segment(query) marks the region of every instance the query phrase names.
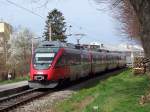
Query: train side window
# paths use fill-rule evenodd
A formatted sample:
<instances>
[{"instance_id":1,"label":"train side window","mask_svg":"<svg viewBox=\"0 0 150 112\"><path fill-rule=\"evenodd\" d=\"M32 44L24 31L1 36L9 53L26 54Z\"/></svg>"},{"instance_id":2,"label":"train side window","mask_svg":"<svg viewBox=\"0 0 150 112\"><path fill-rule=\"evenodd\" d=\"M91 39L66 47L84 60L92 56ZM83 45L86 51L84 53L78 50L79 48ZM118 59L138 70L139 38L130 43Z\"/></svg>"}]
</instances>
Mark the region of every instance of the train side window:
<instances>
[{"instance_id":1,"label":"train side window","mask_svg":"<svg viewBox=\"0 0 150 112\"><path fill-rule=\"evenodd\" d=\"M72 59L72 55L68 53L67 55L66 53L66 61L67 65L70 65L68 66L72 65L73 61Z\"/></svg>"},{"instance_id":2,"label":"train side window","mask_svg":"<svg viewBox=\"0 0 150 112\"><path fill-rule=\"evenodd\" d=\"M76 65L78 62L77 56L74 54L68 54L69 57L66 59L68 61L69 65Z\"/></svg>"},{"instance_id":3,"label":"train side window","mask_svg":"<svg viewBox=\"0 0 150 112\"><path fill-rule=\"evenodd\" d=\"M58 60L56 63L56 67L59 67L67 65L66 64L66 55L62 55Z\"/></svg>"},{"instance_id":4,"label":"train side window","mask_svg":"<svg viewBox=\"0 0 150 112\"><path fill-rule=\"evenodd\" d=\"M82 60L81 58L83 64L86 64L88 60L88 56L86 54L82 54L82 58L81 56Z\"/></svg>"}]
</instances>

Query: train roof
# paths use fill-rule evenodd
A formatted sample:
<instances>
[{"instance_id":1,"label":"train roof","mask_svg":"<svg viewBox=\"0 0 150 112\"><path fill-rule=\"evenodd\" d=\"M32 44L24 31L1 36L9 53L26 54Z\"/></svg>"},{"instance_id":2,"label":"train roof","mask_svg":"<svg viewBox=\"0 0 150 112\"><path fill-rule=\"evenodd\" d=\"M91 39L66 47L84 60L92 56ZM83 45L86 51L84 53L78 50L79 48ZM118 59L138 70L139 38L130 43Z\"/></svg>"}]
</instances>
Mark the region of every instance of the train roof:
<instances>
[{"instance_id":1,"label":"train roof","mask_svg":"<svg viewBox=\"0 0 150 112\"><path fill-rule=\"evenodd\" d=\"M79 49L84 49L83 46L82 46L79 44L76 45L71 43L66 43L58 41L45 41L41 43L38 47L39 48L50 48L54 47L61 48L62 47L66 48Z\"/></svg>"},{"instance_id":2,"label":"train roof","mask_svg":"<svg viewBox=\"0 0 150 112\"><path fill-rule=\"evenodd\" d=\"M104 49L100 49L96 50L88 49L85 48L79 44L75 45L75 44L60 42L62 41L45 41L41 43L36 50L37 51L45 51L47 48L47 51L52 50L49 48L55 48L56 50L54 51L56 51L60 48L68 48L74 50L72 49L77 50L81 49L79 50L89 51L89 50L94 53L94 52L97 53L95 52L100 53L98 52L104 53L116 55L121 54L119 55L123 55L123 53L119 52L112 52Z\"/></svg>"},{"instance_id":3,"label":"train roof","mask_svg":"<svg viewBox=\"0 0 150 112\"><path fill-rule=\"evenodd\" d=\"M39 48L44 48L57 47L67 47L67 44L59 41L45 41L41 43L38 47Z\"/></svg>"}]
</instances>

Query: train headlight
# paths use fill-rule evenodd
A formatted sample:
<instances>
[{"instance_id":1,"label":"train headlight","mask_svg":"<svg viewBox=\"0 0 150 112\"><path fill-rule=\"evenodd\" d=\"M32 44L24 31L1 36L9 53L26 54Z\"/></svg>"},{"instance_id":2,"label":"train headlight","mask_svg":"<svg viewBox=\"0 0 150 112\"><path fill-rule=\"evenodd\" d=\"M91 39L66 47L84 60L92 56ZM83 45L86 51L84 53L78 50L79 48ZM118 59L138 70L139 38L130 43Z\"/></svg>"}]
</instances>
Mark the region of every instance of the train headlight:
<instances>
[{"instance_id":1,"label":"train headlight","mask_svg":"<svg viewBox=\"0 0 150 112\"><path fill-rule=\"evenodd\" d=\"M44 74L43 72L39 71L36 73L40 75L41 73L41 75Z\"/></svg>"}]
</instances>

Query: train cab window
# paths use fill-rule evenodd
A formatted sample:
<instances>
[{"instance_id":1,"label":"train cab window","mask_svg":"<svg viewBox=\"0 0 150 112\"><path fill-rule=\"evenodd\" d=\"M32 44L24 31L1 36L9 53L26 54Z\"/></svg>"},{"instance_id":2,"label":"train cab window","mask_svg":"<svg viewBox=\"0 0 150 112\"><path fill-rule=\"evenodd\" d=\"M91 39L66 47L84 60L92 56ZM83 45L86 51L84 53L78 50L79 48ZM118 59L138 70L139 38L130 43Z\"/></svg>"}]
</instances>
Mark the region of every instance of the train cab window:
<instances>
[{"instance_id":1,"label":"train cab window","mask_svg":"<svg viewBox=\"0 0 150 112\"><path fill-rule=\"evenodd\" d=\"M55 55L55 53L35 53L33 61L34 65L35 68L38 69L48 69L50 67Z\"/></svg>"}]
</instances>

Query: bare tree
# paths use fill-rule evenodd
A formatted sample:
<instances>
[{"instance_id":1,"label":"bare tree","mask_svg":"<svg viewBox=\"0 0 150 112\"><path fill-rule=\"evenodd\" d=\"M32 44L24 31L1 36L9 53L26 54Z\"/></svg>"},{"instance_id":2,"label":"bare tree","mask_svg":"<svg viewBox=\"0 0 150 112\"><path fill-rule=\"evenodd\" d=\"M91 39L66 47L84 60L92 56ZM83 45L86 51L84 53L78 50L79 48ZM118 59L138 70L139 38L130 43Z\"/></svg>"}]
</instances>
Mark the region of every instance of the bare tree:
<instances>
[{"instance_id":1,"label":"bare tree","mask_svg":"<svg viewBox=\"0 0 150 112\"><path fill-rule=\"evenodd\" d=\"M32 32L29 29L25 28L21 28L19 31L15 32L14 33L11 39L11 56L9 60L10 60L9 63L10 64L12 69L16 69L16 70L19 74L23 74L23 75L29 72L29 69L31 57L31 40L34 36Z\"/></svg>"},{"instance_id":2,"label":"bare tree","mask_svg":"<svg viewBox=\"0 0 150 112\"><path fill-rule=\"evenodd\" d=\"M122 3L120 3L124 6L120 8L122 10L121 17L123 21L124 24L125 22L125 29L126 29L125 31L129 34L135 39L139 39L140 40L145 52L146 57L149 59L150 59L150 49L149 51L150 43L150 37L149 39L150 33L150 22L149 24L150 18L150 12L149 14L150 8L150 1L148 0L122 0ZM150 67L149 65L149 69L150 71ZM120 0L116 0L118 1Z\"/></svg>"},{"instance_id":3,"label":"bare tree","mask_svg":"<svg viewBox=\"0 0 150 112\"><path fill-rule=\"evenodd\" d=\"M140 31L140 38L146 55L150 60L150 49L149 51L150 43L149 45L150 41L150 37L149 39L150 35L150 21L149 23L150 19L150 12L149 14L150 10L150 1L148 0L130 0L131 5L132 5L137 17L139 21L141 30Z\"/></svg>"},{"instance_id":4,"label":"bare tree","mask_svg":"<svg viewBox=\"0 0 150 112\"><path fill-rule=\"evenodd\" d=\"M132 6L131 5L129 0L125 0L119 5L121 6L117 9L120 10L120 19L123 24L124 22L123 30L126 32L124 33L128 33L131 38L134 38L139 40L140 28L140 24L137 17L135 12Z\"/></svg>"},{"instance_id":5,"label":"bare tree","mask_svg":"<svg viewBox=\"0 0 150 112\"><path fill-rule=\"evenodd\" d=\"M122 28L124 32L130 35L130 37L131 37L136 40L140 40L141 43L143 47L145 54L148 59L150 59L150 49L149 51L150 43L150 21L149 23L150 19L150 0L95 0L98 4L98 1L100 1L100 3L103 1L110 3L111 9L113 9L112 11L116 10L116 8L118 12L114 15L123 23L123 28ZM150 67L149 68L150 70Z\"/></svg>"}]
</instances>

